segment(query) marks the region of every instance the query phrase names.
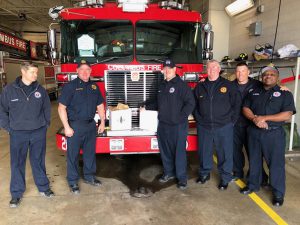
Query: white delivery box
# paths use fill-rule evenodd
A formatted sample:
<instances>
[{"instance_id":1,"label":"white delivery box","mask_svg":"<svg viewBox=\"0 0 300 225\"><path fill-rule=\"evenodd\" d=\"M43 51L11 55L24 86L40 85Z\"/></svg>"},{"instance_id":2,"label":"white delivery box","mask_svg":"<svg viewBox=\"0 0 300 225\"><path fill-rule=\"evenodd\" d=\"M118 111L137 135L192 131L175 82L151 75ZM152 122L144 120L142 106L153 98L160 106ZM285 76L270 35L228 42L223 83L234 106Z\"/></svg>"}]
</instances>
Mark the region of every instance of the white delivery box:
<instances>
[{"instance_id":1,"label":"white delivery box","mask_svg":"<svg viewBox=\"0 0 300 225\"><path fill-rule=\"evenodd\" d=\"M152 131L156 132L157 131L158 121L158 113L157 111L147 110L142 110L144 111L140 111L140 121L139 119L140 125L140 129Z\"/></svg>"},{"instance_id":2,"label":"white delivery box","mask_svg":"<svg viewBox=\"0 0 300 225\"><path fill-rule=\"evenodd\" d=\"M130 130L132 127L132 114L131 109L125 109L123 110L116 110L112 111L110 110L109 116L109 120L110 130L114 131L115 130Z\"/></svg>"}]
</instances>

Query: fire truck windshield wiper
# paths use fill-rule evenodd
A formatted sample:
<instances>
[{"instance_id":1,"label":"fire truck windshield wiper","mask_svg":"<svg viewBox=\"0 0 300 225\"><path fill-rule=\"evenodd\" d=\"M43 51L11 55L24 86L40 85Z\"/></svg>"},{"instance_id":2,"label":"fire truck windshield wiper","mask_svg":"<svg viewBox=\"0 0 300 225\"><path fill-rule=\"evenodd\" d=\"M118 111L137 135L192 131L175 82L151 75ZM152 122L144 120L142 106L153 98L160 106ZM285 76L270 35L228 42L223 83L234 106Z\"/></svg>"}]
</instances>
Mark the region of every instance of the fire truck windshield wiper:
<instances>
[{"instance_id":1,"label":"fire truck windshield wiper","mask_svg":"<svg viewBox=\"0 0 300 225\"><path fill-rule=\"evenodd\" d=\"M98 63L108 62L116 59L119 59L127 57L132 56L132 54L128 54L124 55L118 56L113 56L102 60L97 62Z\"/></svg>"},{"instance_id":2,"label":"fire truck windshield wiper","mask_svg":"<svg viewBox=\"0 0 300 225\"><path fill-rule=\"evenodd\" d=\"M164 59L151 58L147 59L138 59L138 61L145 61L143 62L152 61L162 63L163 63L165 59Z\"/></svg>"},{"instance_id":3,"label":"fire truck windshield wiper","mask_svg":"<svg viewBox=\"0 0 300 225\"><path fill-rule=\"evenodd\" d=\"M113 60L122 58L124 57L121 57L117 56L119 57L115 56L113 57L107 58L97 62L98 63L108 62Z\"/></svg>"}]
</instances>

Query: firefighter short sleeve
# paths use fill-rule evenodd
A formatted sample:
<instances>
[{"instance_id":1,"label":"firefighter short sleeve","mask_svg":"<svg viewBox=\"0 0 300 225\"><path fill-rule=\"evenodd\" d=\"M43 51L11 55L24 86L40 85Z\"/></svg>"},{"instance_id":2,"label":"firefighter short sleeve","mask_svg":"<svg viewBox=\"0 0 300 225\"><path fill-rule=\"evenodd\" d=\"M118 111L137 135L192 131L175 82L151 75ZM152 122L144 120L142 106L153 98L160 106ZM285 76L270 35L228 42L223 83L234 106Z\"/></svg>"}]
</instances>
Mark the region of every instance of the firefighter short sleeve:
<instances>
[{"instance_id":1,"label":"firefighter short sleeve","mask_svg":"<svg viewBox=\"0 0 300 225\"><path fill-rule=\"evenodd\" d=\"M242 103L242 106L245 107L250 108L251 104L251 95L249 92Z\"/></svg>"},{"instance_id":2,"label":"firefighter short sleeve","mask_svg":"<svg viewBox=\"0 0 300 225\"><path fill-rule=\"evenodd\" d=\"M67 84L63 87L61 95L59 97L58 102L66 106L69 106L71 102L72 98L74 94L74 87L73 89L71 83L69 83Z\"/></svg>"},{"instance_id":3,"label":"firefighter short sleeve","mask_svg":"<svg viewBox=\"0 0 300 225\"><path fill-rule=\"evenodd\" d=\"M284 92L285 96L284 100L281 110L282 112L291 111L294 115L296 112L296 110L294 102L293 96L290 91L286 91Z\"/></svg>"},{"instance_id":4,"label":"firefighter short sleeve","mask_svg":"<svg viewBox=\"0 0 300 225\"><path fill-rule=\"evenodd\" d=\"M103 97L98 87L98 95L97 102L97 106L101 105L104 101Z\"/></svg>"}]
</instances>

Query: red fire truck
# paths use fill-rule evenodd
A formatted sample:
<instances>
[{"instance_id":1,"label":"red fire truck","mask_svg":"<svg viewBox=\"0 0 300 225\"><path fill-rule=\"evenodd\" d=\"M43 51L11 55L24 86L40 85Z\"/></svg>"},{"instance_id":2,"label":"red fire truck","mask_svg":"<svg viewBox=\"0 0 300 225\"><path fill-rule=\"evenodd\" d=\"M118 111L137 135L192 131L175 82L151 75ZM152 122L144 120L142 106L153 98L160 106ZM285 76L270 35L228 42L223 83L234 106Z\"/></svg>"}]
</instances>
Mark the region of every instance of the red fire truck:
<instances>
[{"instance_id":1,"label":"red fire truck","mask_svg":"<svg viewBox=\"0 0 300 225\"><path fill-rule=\"evenodd\" d=\"M165 1L155 4L148 4L148 0L120 0L115 3L104 3L99 0L94 1L84 1L77 3L77 7L71 8L56 7L49 10L49 15L55 18L59 18L59 22L61 38L61 49L60 53L61 71L56 77L58 84L61 85L77 77L76 68L78 62L85 60L91 64L92 70L91 79L96 81L106 100L106 110L110 106L115 106L119 103L128 104L132 112L132 125L133 129L121 132L108 131L103 135L97 137L96 148L96 153L125 154L150 153L158 153L159 151L155 133L140 131L139 126L139 107L142 102L155 98L159 83L163 80L162 67L162 61L167 58L174 60L178 67L176 72L193 88L202 76L203 66L203 60L212 57L212 33L210 24L201 24L201 15L197 12L186 10L184 2L172 1ZM195 151L197 147L197 139L195 129L191 128L187 142L187 151ZM67 151L67 143L62 127L57 133L56 137L58 149ZM53 61L57 58L55 38L55 29L50 29L48 35ZM189 121L192 128L194 121Z\"/></svg>"}]
</instances>

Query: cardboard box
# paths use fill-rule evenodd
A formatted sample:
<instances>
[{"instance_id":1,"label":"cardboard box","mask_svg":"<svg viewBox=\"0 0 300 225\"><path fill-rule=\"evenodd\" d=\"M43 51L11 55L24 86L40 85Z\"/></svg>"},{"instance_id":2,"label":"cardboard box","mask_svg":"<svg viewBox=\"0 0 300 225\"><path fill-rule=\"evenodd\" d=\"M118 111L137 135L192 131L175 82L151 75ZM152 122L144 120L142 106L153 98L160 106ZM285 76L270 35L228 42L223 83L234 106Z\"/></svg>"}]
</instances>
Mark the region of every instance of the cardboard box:
<instances>
[{"instance_id":1,"label":"cardboard box","mask_svg":"<svg viewBox=\"0 0 300 225\"><path fill-rule=\"evenodd\" d=\"M140 129L154 131L156 132L157 131L158 121L158 113L157 111L147 110L143 110L145 111L140 111L140 118L139 123L140 121Z\"/></svg>"},{"instance_id":2,"label":"cardboard box","mask_svg":"<svg viewBox=\"0 0 300 225\"><path fill-rule=\"evenodd\" d=\"M113 130L130 130L132 127L132 116L131 109L123 109L125 110L120 110L110 111L109 116L109 121L110 129Z\"/></svg>"}]
</instances>

